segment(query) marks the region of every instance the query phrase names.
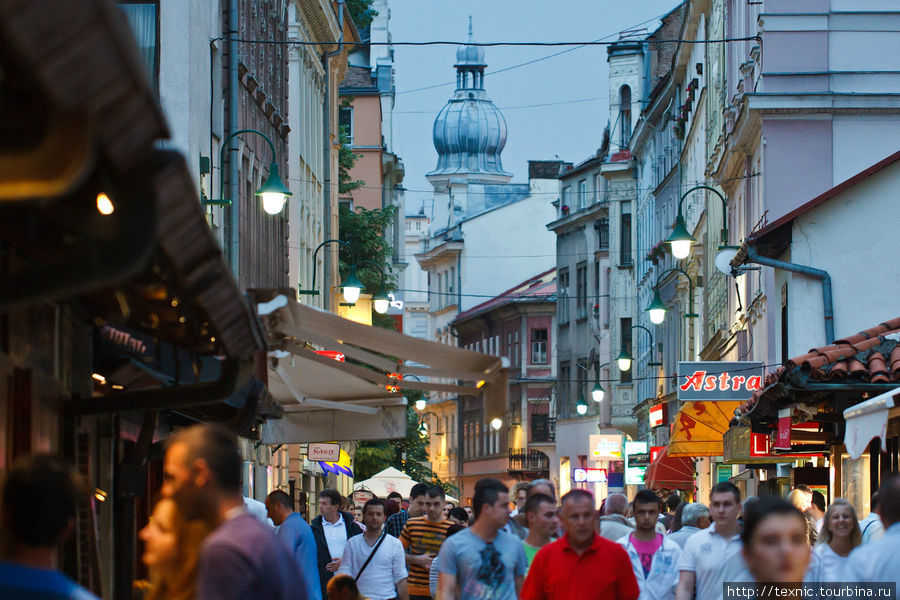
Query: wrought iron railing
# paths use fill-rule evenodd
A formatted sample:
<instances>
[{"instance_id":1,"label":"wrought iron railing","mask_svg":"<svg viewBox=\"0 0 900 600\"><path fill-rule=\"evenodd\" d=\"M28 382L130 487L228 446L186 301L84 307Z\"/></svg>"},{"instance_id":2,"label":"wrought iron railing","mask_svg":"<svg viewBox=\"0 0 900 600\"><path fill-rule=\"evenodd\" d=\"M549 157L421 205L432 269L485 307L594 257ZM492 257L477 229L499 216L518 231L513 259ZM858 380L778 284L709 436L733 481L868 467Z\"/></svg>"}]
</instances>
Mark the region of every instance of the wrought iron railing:
<instances>
[{"instance_id":1,"label":"wrought iron railing","mask_svg":"<svg viewBox=\"0 0 900 600\"><path fill-rule=\"evenodd\" d=\"M508 470L511 472L519 472L540 473L549 471L549 457L541 451L530 449L509 449L509 466Z\"/></svg>"}]
</instances>

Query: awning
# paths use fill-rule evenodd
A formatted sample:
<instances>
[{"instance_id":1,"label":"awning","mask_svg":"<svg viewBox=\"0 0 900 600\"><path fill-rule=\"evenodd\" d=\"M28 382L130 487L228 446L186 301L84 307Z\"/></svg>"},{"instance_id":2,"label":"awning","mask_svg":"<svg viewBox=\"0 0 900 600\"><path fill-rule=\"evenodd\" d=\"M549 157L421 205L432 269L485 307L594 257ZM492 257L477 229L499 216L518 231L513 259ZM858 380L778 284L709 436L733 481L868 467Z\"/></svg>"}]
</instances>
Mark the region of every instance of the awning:
<instances>
[{"instance_id":1,"label":"awning","mask_svg":"<svg viewBox=\"0 0 900 600\"><path fill-rule=\"evenodd\" d=\"M667 451L669 457L723 456L723 436L728 429L735 410L741 405L741 401L703 402L683 402L675 421Z\"/></svg>"},{"instance_id":2,"label":"awning","mask_svg":"<svg viewBox=\"0 0 900 600\"><path fill-rule=\"evenodd\" d=\"M354 484L354 491L363 490L367 490L373 492L377 497L386 498L390 492L398 492L405 498L409 497L411 489L417 482L408 475L393 467L389 467L377 473L370 478ZM446 501L454 502L458 502L457 498L447 495L445 497Z\"/></svg>"},{"instance_id":3,"label":"awning","mask_svg":"<svg viewBox=\"0 0 900 600\"><path fill-rule=\"evenodd\" d=\"M692 490L695 486L694 476L695 472L695 464L693 458L683 457L672 457L668 455L668 448L663 448L655 460L649 465L645 474L645 487L656 490L663 489L672 490L676 489L683 490Z\"/></svg>"},{"instance_id":4,"label":"awning","mask_svg":"<svg viewBox=\"0 0 900 600\"><path fill-rule=\"evenodd\" d=\"M496 396L494 388L506 387L500 358L412 337L393 331L364 325L315 308L303 305L280 294L269 302L258 305L270 342L268 384L271 394L284 408L285 416L277 422L268 422L263 428L262 441L269 444L405 438L407 429L407 400L390 389L399 388L433 390L475 396L484 394L487 401ZM388 374L412 374L430 377L427 381L403 380L402 385ZM342 355L353 362L342 361L319 353L319 349Z\"/></svg>"},{"instance_id":5,"label":"awning","mask_svg":"<svg viewBox=\"0 0 900 600\"><path fill-rule=\"evenodd\" d=\"M856 459L860 457L872 439L876 437L880 437L883 447L886 442L886 434L887 422L890 417L900 416L900 387L887 392L844 410L843 414L846 422L846 429L844 439L844 443L851 458Z\"/></svg>"}]
</instances>

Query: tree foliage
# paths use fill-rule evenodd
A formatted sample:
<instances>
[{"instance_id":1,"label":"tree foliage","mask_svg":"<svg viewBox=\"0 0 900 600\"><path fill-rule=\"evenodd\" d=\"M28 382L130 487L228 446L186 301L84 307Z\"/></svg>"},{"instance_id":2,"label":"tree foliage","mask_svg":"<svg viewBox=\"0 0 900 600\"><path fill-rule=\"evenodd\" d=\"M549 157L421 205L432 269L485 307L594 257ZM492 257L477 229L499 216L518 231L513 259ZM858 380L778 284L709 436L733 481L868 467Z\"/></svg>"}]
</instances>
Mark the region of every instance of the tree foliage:
<instances>
[{"instance_id":1,"label":"tree foliage","mask_svg":"<svg viewBox=\"0 0 900 600\"><path fill-rule=\"evenodd\" d=\"M339 194L343 195L352 196L353 191L365 185L365 181L359 180L353 181L351 177L350 172L355 165L357 161L361 156L354 153L350 147L349 142L349 132L347 126L340 126L339 131L339 139L340 145L338 157L338 188ZM350 108L352 104L352 97L345 97L341 99L340 109Z\"/></svg>"},{"instance_id":2,"label":"tree foliage","mask_svg":"<svg viewBox=\"0 0 900 600\"><path fill-rule=\"evenodd\" d=\"M358 29L362 30L369 26L378 12L371 8L374 0L347 0L346 4L352 18Z\"/></svg>"}]
</instances>

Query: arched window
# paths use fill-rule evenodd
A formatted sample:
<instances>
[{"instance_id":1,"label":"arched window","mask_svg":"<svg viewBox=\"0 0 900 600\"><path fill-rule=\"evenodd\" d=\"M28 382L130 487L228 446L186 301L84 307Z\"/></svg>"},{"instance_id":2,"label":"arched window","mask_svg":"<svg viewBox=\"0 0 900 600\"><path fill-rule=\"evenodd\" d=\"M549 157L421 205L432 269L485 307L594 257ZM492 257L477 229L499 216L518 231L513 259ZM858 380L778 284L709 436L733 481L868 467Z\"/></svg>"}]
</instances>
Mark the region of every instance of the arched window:
<instances>
[{"instance_id":1,"label":"arched window","mask_svg":"<svg viewBox=\"0 0 900 600\"><path fill-rule=\"evenodd\" d=\"M630 140L631 132L631 91L629 85L623 85L620 89L620 93L619 120L621 128L621 147L627 147Z\"/></svg>"}]
</instances>

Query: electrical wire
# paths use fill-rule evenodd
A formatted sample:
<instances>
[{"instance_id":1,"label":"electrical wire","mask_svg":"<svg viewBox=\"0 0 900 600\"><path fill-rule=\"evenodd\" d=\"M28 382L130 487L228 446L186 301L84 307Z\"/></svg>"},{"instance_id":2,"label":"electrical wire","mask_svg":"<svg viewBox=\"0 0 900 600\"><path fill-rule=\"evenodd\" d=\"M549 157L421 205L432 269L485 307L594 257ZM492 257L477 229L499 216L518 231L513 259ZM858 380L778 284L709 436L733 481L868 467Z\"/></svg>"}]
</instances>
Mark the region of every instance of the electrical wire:
<instances>
[{"instance_id":1,"label":"electrical wire","mask_svg":"<svg viewBox=\"0 0 900 600\"><path fill-rule=\"evenodd\" d=\"M496 108L503 110L527 109L580 103L604 100L606 97L592 97L587 98L550 102L526 105L508 106L502 106ZM423 114L436 115L435 111L431 110L409 111L400 111L394 110L391 114Z\"/></svg>"},{"instance_id":2,"label":"electrical wire","mask_svg":"<svg viewBox=\"0 0 900 600\"><path fill-rule=\"evenodd\" d=\"M608 41L559 41L549 42L527 41L493 42L478 42L443 40L430 40L428 41L411 41L369 42L357 44L346 43L348 45L389 46L408 46L413 47L436 46L512 47L555 47L574 46L578 47L595 46L609 46L622 43L622 40ZM761 36L744 36L744 37L713 39L657 39L629 40L634 42L658 45L665 44L680 43L701 45L753 41L761 41ZM235 41L239 43L274 45L315 46L334 46L335 42L322 41L274 40L260 40L254 39L217 37L210 41Z\"/></svg>"},{"instance_id":3,"label":"electrical wire","mask_svg":"<svg viewBox=\"0 0 900 600\"><path fill-rule=\"evenodd\" d=\"M604 383L624 383L626 384L638 381L662 381L677 380L679 376L675 375L632 377L630 382L622 382L620 378L595 379L591 378L581 380L569 378L565 379L555 379L554 383L581 383L585 384L593 382ZM730 368L725 371L707 371L707 376L717 376L725 374L737 373L751 371L756 371L761 368L765 371L770 368L783 366L781 362L769 364L756 365L740 368ZM547 379L527 378L517 378L516 381L526 383L534 382L537 383L547 383Z\"/></svg>"}]
</instances>

